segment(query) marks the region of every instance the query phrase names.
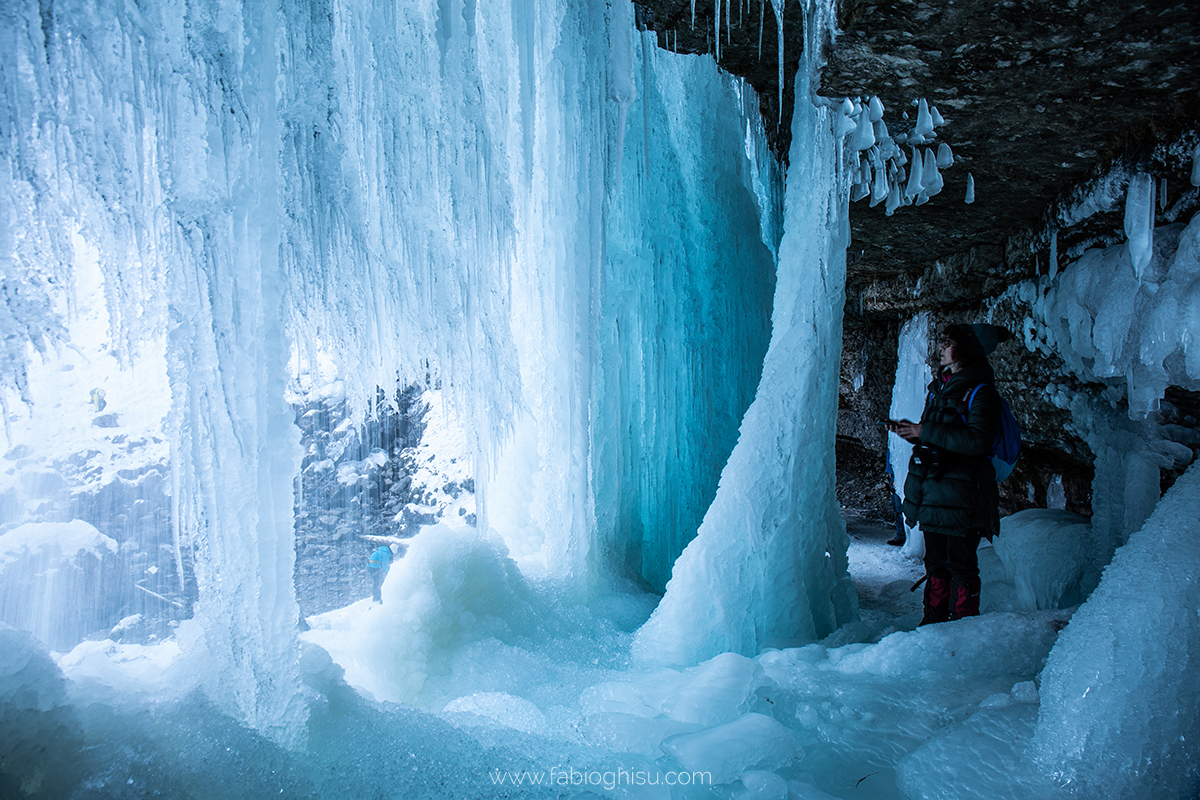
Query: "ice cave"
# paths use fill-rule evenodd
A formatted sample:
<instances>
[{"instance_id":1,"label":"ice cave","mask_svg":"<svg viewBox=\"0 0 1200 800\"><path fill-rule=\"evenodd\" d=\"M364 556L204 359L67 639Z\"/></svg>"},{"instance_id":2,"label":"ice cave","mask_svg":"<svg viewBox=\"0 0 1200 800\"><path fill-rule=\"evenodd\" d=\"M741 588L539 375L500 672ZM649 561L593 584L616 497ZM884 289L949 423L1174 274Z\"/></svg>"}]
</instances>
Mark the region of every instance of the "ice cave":
<instances>
[{"instance_id":1,"label":"ice cave","mask_svg":"<svg viewBox=\"0 0 1200 800\"><path fill-rule=\"evenodd\" d=\"M0 10L0 261L4 299L0 356L0 798L329 798L1196 799L1200 785L1200 359L1200 19L1191 8L1074 0L1007 2L504 0L6 0ZM1016 335L996 361L996 382L1024 430L1021 461L1001 486L1001 536L981 545L982 614L919 627L923 533L892 518L912 447L879 423L921 413L937 332L947 320L1003 324ZM392 555L375 602L367 559L385 545Z\"/></svg>"}]
</instances>

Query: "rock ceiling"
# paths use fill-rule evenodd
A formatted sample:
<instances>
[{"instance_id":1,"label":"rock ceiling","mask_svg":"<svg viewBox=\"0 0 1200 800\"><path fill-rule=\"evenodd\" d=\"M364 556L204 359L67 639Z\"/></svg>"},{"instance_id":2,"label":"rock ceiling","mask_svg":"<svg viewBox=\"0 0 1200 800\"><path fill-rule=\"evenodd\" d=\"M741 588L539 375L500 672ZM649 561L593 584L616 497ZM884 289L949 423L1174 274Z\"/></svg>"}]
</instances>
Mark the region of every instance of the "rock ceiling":
<instances>
[{"instance_id":1,"label":"rock ceiling","mask_svg":"<svg viewBox=\"0 0 1200 800\"><path fill-rule=\"evenodd\" d=\"M1193 3L1106 3L1093 0L944 0L845 0L839 12L839 31L822 74L820 94L830 97L879 95L887 110L884 118L893 133L912 127L901 115L915 116L915 99L925 97L946 118L937 141L950 144L957 162L944 172L945 189L923 206L901 208L891 217L861 201L852 205L851 285L917 277L941 259L969 263L979 275L1004 274L1005 282L1037 269L1037 258L1012 245L1043 221L1056 198L1117 162L1167 177L1171 201L1189 189L1190 148L1163 156L1163 142L1187 140L1200 115L1200 12ZM774 128L778 116L777 27L770 2L747 0L722 7L721 67L748 80L759 92L764 118L775 133L777 151L787 151L787 125ZM660 46L683 52L714 52L713 3L697 3L693 27L691 3L684 0L646 0L639 9L639 24L657 31ZM785 86L790 88L802 48L802 15L798 3L784 5ZM961 305L988 293L981 284L968 293L946 293L944 305ZM976 202L963 203L968 172L975 177ZM1119 214L1110 214L1099 224L1120 229ZM790 115L792 98L784 92L784 120Z\"/></svg>"}]
</instances>

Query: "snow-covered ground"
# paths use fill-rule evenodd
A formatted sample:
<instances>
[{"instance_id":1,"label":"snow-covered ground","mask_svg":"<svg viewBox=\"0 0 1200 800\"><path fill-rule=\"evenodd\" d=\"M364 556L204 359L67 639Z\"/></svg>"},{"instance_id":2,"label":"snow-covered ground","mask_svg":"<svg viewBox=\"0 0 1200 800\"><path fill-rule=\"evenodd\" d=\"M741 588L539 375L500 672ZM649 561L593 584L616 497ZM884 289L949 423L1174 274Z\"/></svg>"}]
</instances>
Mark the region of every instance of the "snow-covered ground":
<instances>
[{"instance_id":1,"label":"snow-covered ground","mask_svg":"<svg viewBox=\"0 0 1200 800\"><path fill-rule=\"evenodd\" d=\"M890 527L850 516L850 565L859 597L860 619L821 643L765 648L755 659L728 653L691 668L647 668L627 660L630 631L649 610L654 597L617 593L587 607L550 606L547 593L522 578L499 544L465 529L432 528L420 535L385 583L382 607L365 602L308 619L313 628L303 638L324 647L345 670L346 680L372 698L414 704L450 721L488 748L507 744L552 759L539 764L543 780L576 772L596 779L586 788L606 796L641 796L618 776L686 774L724 785L737 797L1049 797L1054 789L1019 763L1038 714L1038 673L1071 611L996 610L978 618L917 629L921 591L909 591L924 569L886 542ZM984 606L1012 606L1013 590L1003 588L1003 566L986 544L981 557L992 594ZM537 780L538 769L522 777L520 759L496 766L506 780ZM706 796L700 789L675 787L670 796ZM966 769L947 770L944 759L951 757Z\"/></svg>"},{"instance_id":2,"label":"snow-covered ground","mask_svg":"<svg viewBox=\"0 0 1200 800\"><path fill-rule=\"evenodd\" d=\"M28 634L0 627L0 705L13 713L0 738L8 749L44 748L30 764L63 766L43 784L74 775L95 789L137 796L189 786L195 797L382 797L841 798L1013 798L1104 797L1095 784L1068 782L1030 759L1040 715L1056 701L1044 695L1043 672L1054 663L1056 680L1072 674L1052 652L1075 609L1030 609L1046 592L1019 593L1010 572L1042 588L1056 584L1029 573L1038 567L1013 551L1038 552L1080 520L1040 510L1006 518L1017 546L980 549L985 584L982 616L916 629L920 593L908 591L921 566L885 543L891 529L849 516L850 562L859 598L860 619L822 642L765 649L753 658L728 652L690 668L645 666L628 658L633 631L649 615L655 597L617 586L584 605L569 605L563 592L525 579L498 540L466 527L433 526L420 533L386 580L383 606L364 601L310 619L300 662L308 733L298 750L284 749L228 718L203 698L192 659L202 631L191 622L182 623L175 638L154 647L90 641L52 660ZM1150 547L1195 514L1195 472L1184 478L1131 548ZM1102 684L1112 708L1160 717L1145 692L1187 691L1186 680L1163 685ZM1154 798L1173 781L1127 773L1125 797ZM1107 625L1105 613L1090 613L1090 627ZM1111 580L1096 595L1124 591ZM1052 563L1046 576L1068 574ZM1146 558L1130 549L1125 560Z\"/></svg>"}]
</instances>

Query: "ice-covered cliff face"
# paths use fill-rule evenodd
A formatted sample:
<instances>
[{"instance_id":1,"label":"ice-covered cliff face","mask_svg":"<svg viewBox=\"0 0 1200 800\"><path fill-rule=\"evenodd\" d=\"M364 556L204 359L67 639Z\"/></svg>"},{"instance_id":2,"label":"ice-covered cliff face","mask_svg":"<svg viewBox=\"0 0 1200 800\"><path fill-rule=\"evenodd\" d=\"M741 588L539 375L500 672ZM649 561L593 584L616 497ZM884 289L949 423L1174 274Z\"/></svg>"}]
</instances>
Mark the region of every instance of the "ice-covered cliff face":
<instances>
[{"instance_id":1,"label":"ice-covered cliff face","mask_svg":"<svg viewBox=\"0 0 1200 800\"><path fill-rule=\"evenodd\" d=\"M2 73L8 112L2 139L6 204L0 251L7 289L4 385L9 406L46 395L29 381L31 358L69 351L72 318L97 304L107 309L108 381L130 387L158 359L153 403L131 399L119 409L167 442L172 519L165 539L183 578L183 553L194 556L198 598L186 638L209 694L241 720L286 740L306 713L297 693L292 503L301 439L285 397L290 364L333 358L349 397L366 399L402 378L438 374L475 439L482 525L496 530L525 570L567 582L638 573L659 586L699 523L754 392L766 348L780 230L781 177L768 153L753 96L703 58L669 56L635 33L630 5L518 2L501 6L385 3L274 6L216 0L209 2L16 4L4 11ZM53 448L55 421L32 413L16 432ZM31 451L17 471L63 455ZM85 261L99 265L98 277L82 281Z\"/></svg>"}]
</instances>

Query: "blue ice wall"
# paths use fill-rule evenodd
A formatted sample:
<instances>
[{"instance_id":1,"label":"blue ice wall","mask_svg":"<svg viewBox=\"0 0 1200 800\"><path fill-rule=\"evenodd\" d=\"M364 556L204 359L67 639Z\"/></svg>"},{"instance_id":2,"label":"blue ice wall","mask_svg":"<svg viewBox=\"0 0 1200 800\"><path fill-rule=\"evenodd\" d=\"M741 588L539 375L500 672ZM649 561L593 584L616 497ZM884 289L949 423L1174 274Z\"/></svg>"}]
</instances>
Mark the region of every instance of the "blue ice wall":
<instances>
[{"instance_id":1,"label":"blue ice wall","mask_svg":"<svg viewBox=\"0 0 1200 800\"><path fill-rule=\"evenodd\" d=\"M637 99L628 112L620 180L609 222L606 264L600 291L598 359L594 419L596 517L602 558L643 577L657 592L664 589L675 560L694 535L716 491L719 475L737 439L739 424L757 389L769 338L781 182L775 162L766 149L754 93L717 69L711 58L675 55L656 48L653 34L641 34L635 43Z\"/></svg>"},{"instance_id":2,"label":"blue ice wall","mask_svg":"<svg viewBox=\"0 0 1200 800\"><path fill-rule=\"evenodd\" d=\"M705 60L643 54L629 3L516 0L510 3L330 2L265 4L228 0L65 0L53 3L7 2L0 15L0 193L0 259L6 296L0 401L23 402L34 351L71 346L70 317L79 307L106 307L111 350L134 376L112 379L159 385L158 396L119 410L168 440L172 518L166 541L178 566L194 556L197 601L185 648L214 703L281 741L295 735L306 713L300 698L294 588L293 483L302 453L285 390L292 366L327 356L339 365L349 397L372 398L377 387L430 372L441 378L477 443L481 526L496 530L523 567L567 580L636 568L659 586L702 513L755 385L767 334L778 186L757 130L757 104ZM53 451L58 420L42 419L37 438Z\"/></svg>"}]
</instances>

